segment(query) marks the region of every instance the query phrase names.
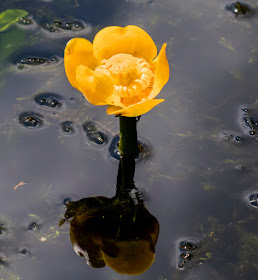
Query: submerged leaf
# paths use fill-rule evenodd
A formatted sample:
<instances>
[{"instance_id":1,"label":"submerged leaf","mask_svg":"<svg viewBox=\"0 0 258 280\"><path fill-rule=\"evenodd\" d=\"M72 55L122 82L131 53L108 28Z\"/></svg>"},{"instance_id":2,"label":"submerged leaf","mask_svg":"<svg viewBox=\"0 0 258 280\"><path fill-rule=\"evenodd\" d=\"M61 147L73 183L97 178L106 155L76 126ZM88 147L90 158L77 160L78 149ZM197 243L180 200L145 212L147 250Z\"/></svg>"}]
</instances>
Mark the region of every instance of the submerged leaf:
<instances>
[{"instance_id":1,"label":"submerged leaf","mask_svg":"<svg viewBox=\"0 0 258 280\"><path fill-rule=\"evenodd\" d=\"M6 10L0 14L0 32L4 31L5 30L11 25L15 23L19 20L20 17L23 17L27 15L28 13L27 11L19 9L9 9L7 10Z\"/></svg>"}]
</instances>

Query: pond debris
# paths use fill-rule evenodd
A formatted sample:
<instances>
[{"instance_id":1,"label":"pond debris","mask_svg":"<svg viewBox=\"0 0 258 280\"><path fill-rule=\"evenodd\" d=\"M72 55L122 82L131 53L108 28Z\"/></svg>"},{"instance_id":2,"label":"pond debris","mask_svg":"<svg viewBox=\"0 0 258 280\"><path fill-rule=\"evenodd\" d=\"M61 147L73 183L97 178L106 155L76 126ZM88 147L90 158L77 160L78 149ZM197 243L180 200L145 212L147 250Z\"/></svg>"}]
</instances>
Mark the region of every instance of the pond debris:
<instances>
[{"instance_id":1,"label":"pond debris","mask_svg":"<svg viewBox=\"0 0 258 280\"><path fill-rule=\"evenodd\" d=\"M228 13L236 18L239 18L248 17L254 14L255 12L255 11L249 4L242 2L236 1L238 2L234 2L225 6L225 9Z\"/></svg>"},{"instance_id":2,"label":"pond debris","mask_svg":"<svg viewBox=\"0 0 258 280\"><path fill-rule=\"evenodd\" d=\"M25 182L21 182L17 184L14 188L14 190L15 190L19 187L26 184Z\"/></svg>"},{"instance_id":3,"label":"pond debris","mask_svg":"<svg viewBox=\"0 0 258 280\"><path fill-rule=\"evenodd\" d=\"M233 52L235 52L235 50L233 46L231 41L226 39L227 38L221 37L219 41L219 44L223 47Z\"/></svg>"},{"instance_id":4,"label":"pond debris","mask_svg":"<svg viewBox=\"0 0 258 280\"><path fill-rule=\"evenodd\" d=\"M91 31L91 26L83 21L81 20L72 20L58 19L51 22L46 23L43 27L43 30L48 34L52 36L78 35L79 34L83 33L87 33Z\"/></svg>"},{"instance_id":5,"label":"pond debris","mask_svg":"<svg viewBox=\"0 0 258 280\"><path fill-rule=\"evenodd\" d=\"M18 118L20 124L25 127L28 128L32 129L39 128L43 126L43 116L37 113L33 112L23 112L25 113L21 113Z\"/></svg>"},{"instance_id":6,"label":"pond debris","mask_svg":"<svg viewBox=\"0 0 258 280\"><path fill-rule=\"evenodd\" d=\"M62 107L63 103L63 97L57 94L53 93L43 93L36 95L34 99L37 105L53 109L59 109Z\"/></svg>"},{"instance_id":7,"label":"pond debris","mask_svg":"<svg viewBox=\"0 0 258 280\"><path fill-rule=\"evenodd\" d=\"M62 132L66 135L73 135L75 132L75 126L74 122L70 121L65 121L61 123Z\"/></svg>"},{"instance_id":8,"label":"pond debris","mask_svg":"<svg viewBox=\"0 0 258 280\"><path fill-rule=\"evenodd\" d=\"M40 240L42 242L47 242L45 241L50 240L56 238L60 235L60 232L53 227L49 227L51 228L48 230L52 231L52 233L46 236L44 236L40 237L39 241Z\"/></svg>"},{"instance_id":9,"label":"pond debris","mask_svg":"<svg viewBox=\"0 0 258 280\"><path fill-rule=\"evenodd\" d=\"M40 67L51 66L58 64L58 63L60 60L61 59L57 56L52 56L51 58L35 57L27 57L22 59L16 63L16 66L18 70L25 70L32 69L34 70Z\"/></svg>"},{"instance_id":10,"label":"pond debris","mask_svg":"<svg viewBox=\"0 0 258 280\"><path fill-rule=\"evenodd\" d=\"M93 122L86 122L82 125L82 129L86 132L86 136L89 141L94 144L98 146L100 146L105 145L108 141L108 137L102 132L97 129L97 125Z\"/></svg>"}]
</instances>

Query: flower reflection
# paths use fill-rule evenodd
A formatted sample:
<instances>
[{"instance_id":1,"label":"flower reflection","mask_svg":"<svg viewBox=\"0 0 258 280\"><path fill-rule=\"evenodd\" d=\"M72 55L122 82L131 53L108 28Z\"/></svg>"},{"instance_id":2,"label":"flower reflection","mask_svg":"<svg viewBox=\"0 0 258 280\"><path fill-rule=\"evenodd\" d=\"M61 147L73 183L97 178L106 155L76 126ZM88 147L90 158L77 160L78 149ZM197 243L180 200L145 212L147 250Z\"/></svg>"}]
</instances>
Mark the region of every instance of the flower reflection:
<instances>
[{"instance_id":1,"label":"flower reflection","mask_svg":"<svg viewBox=\"0 0 258 280\"><path fill-rule=\"evenodd\" d=\"M70 238L74 249L77 254L86 258L86 262L93 267L98 268L108 265L117 272L122 274L139 275L146 271L153 263L155 256L155 246L158 238L159 230L159 224L157 220L146 208L134 184L133 180L135 164L134 158L127 158L123 157L120 161L119 169L117 179L117 186L116 195L112 198L102 197L104 196L84 198L76 202L68 202L65 217L60 223L61 224L70 219Z\"/></svg>"},{"instance_id":2,"label":"flower reflection","mask_svg":"<svg viewBox=\"0 0 258 280\"><path fill-rule=\"evenodd\" d=\"M93 44L84 38L74 38L69 41L66 46L64 56L65 71L71 85L83 93L86 99L91 103L95 105L109 105L107 109L107 114L114 114L129 117L135 117L144 114L160 103L165 99L155 99L169 78L169 67L165 52L166 44L163 45L158 56L156 46L151 37L143 30L136 26L130 25L123 28L116 26L107 27L98 32L94 39Z\"/></svg>"}]
</instances>

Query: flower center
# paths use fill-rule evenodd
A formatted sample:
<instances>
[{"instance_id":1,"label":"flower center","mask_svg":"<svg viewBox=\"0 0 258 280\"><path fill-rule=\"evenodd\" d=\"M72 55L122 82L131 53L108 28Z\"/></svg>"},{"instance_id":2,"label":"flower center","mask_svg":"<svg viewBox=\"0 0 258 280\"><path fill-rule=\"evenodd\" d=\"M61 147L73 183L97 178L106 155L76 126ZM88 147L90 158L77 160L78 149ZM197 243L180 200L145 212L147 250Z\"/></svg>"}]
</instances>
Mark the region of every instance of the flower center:
<instances>
[{"instance_id":1,"label":"flower center","mask_svg":"<svg viewBox=\"0 0 258 280\"><path fill-rule=\"evenodd\" d=\"M149 63L144 59L135 57L129 54L124 54L120 53L122 54L117 54L106 60L105 59L101 61L99 66L94 71L102 71L111 78L114 82L114 93L117 93L121 98L125 98L137 96L141 96L141 92L145 91L150 85L154 77L153 73L150 69L151 67Z\"/></svg>"}]
</instances>

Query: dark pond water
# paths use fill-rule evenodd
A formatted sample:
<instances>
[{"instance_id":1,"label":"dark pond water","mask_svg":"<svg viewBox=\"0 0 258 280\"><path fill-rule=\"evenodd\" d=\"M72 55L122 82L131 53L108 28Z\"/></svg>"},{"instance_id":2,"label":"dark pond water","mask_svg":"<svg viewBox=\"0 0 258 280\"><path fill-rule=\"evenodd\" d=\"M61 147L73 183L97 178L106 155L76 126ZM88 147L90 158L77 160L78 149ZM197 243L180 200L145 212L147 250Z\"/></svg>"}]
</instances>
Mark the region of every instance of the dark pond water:
<instances>
[{"instance_id":1,"label":"dark pond water","mask_svg":"<svg viewBox=\"0 0 258 280\"><path fill-rule=\"evenodd\" d=\"M258 144L257 140L258 104L258 34L257 1L250 0L245 10L241 5L224 0L158 1L138 0L55 0L51 1L1 0L0 11L8 9L25 9L29 16L0 34L0 92L1 96L0 125L1 168L0 173L0 279L8 280L17 279L31 280L56 279L155 279L159 280L198 279L258 279L258 205L257 200ZM135 181L147 209L159 222L160 231L156 247L156 258L150 269L140 276L120 275L108 267L96 269L87 265L85 259L76 255L70 242L68 222L59 227L59 221L64 218L66 201L98 196L113 197L115 193L118 161L109 155L109 147L114 136L118 134L118 119L107 115L104 106L92 106L68 83L63 66L63 49L70 38L81 36L91 40L101 28L112 25L124 26L129 24L138 25L147 31L160 49L164 42L168 43L167 53L170 65L171 78L160 94L165 101L143 116L138 124L139 139L147 146L148 156L136 164ZM89 134L88 122L96 127Z\"/></svg>"}]
</instances>

